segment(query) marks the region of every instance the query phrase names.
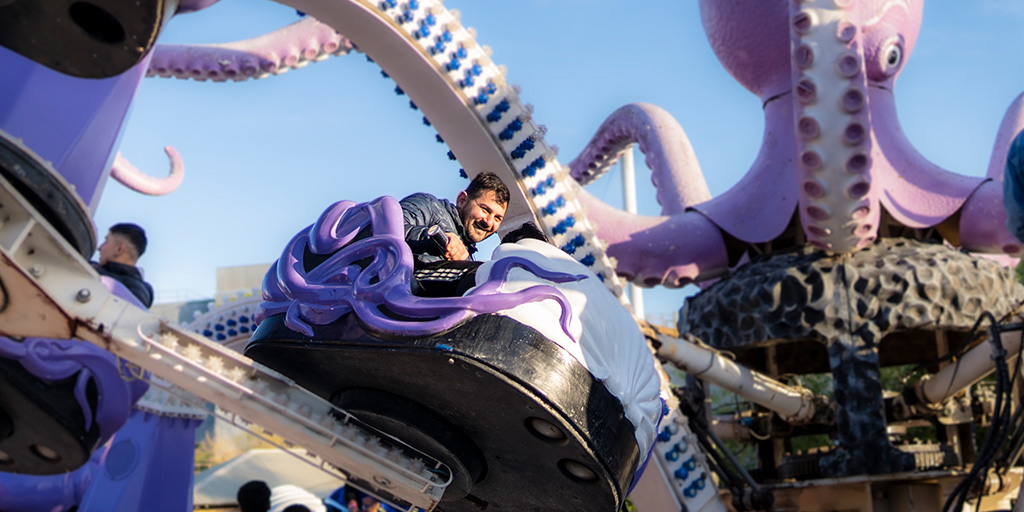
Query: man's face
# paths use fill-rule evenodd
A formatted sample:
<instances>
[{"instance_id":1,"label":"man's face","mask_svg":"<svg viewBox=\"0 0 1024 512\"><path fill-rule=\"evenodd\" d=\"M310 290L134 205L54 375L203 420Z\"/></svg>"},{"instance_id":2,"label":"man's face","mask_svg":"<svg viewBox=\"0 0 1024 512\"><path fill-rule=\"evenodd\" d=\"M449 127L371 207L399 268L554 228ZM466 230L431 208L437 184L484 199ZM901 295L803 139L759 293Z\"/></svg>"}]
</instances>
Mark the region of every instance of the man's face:
<instances>
[{"instance_id":1,"label":"man's face","mask_svg":"<svg viewBox=\"0 0 1024 512\"><path fill-rule=\"evenodd\" d=\"M457 206L466 230L466 236L471 242L476 243L480 242L496 232L504 217L507 205L499 203L495 192L491 190L482 191L476 198L470 198L466 192L462 191L457 198Z\"/></svg>"},{"instance_id":2,"label":"man's face","mask_svg":"<svg viewBox=\"0 0 1024 512\"><path fill-rule=\"evenodd\" d=\"M103 265L111 261L123 250L122 246L124 242L122 238L116 234L108 232L103 243L98 247L99 259L99 264Z\"/></svg>"}]
</instances>

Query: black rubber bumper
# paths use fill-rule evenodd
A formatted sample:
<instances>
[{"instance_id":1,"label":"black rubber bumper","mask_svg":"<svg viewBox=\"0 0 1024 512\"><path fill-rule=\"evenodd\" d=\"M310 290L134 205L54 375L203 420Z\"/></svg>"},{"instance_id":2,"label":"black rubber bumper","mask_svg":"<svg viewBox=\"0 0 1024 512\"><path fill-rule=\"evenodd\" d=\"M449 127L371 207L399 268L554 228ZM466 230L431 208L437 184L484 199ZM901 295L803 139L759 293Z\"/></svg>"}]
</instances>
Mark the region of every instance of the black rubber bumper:
<instances>
[{"instance_id":1,"label":"black rubber bumper","mask_svg":"<svg viewBox=\"0 0 1024 512\"><path fill-rule=\"evenodd\" d=\"M620 402L567 352L532 328L500 315L481 315L449 332L427 338L404 341L386 341L368 335L350 315L329 326L315 328L312 339L286 328L281 314L261 322L245 355L282 373L318 395L449 465L456 475L437 510L460 512L515 510L575 510L614 511L620 508L640 458L632 424L625 418Z\"/></svg>"}]
</instances>

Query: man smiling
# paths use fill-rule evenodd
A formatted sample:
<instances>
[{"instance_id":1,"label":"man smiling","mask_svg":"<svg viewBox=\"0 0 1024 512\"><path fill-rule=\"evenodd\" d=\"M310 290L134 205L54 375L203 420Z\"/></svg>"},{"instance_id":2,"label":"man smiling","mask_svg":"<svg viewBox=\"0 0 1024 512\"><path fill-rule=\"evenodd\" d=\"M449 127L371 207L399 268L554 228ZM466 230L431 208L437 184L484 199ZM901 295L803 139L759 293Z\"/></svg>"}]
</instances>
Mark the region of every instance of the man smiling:
<instances>
[{"instance_id":1,"label":"man smiling","mask_svg":"<svg viewBox=\"0 0 1024 512\"><path fill-rule=\"evenodd\" d=\"M477 244L496 232L503 220L510 197L509 190L496 174L487 172L477 175L470 183L468 187L457 195L455 204L426 193L413 194L399 201L403 210L405 238L416 259L417 266L432 262L471 260Z\"/></svg>"}]
</instances>

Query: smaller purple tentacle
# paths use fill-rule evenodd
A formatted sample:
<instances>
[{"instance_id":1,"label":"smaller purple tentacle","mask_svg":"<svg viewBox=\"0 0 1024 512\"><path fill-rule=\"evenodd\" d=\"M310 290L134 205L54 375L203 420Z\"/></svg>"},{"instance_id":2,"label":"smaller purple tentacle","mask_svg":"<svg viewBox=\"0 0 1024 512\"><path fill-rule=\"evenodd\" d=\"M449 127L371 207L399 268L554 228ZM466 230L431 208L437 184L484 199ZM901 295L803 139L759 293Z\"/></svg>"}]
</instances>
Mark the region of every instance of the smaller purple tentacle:
<instances>
[{"instance_id":1,"label":"smaller purple tentacle","mask_svg":"<svg viewBox=\"0 0 1024 512\"><path fill-rule=\"evenodd\" d=\"M183 181L185 170L183 161L177 151L172 146L166 146L164 150L170 161L171 167L168 176L162 178L158 178L145 174L134 166L118 152L111 170L111 177L127 187L139 193L155 196L165 195L177 190Z\"/></svg>"},{"instance_id":2,"label":"smaller purple tentacle","mask_svg":"<svg viewBox=\"0 0 1024 512\"><path fill-rule=\"evenodd\" d=\"M533 262L521 257L513 256L507 258L503 258L495 262L490 271L488 282L481 286L486 286L494 282L501 283L507 280L510 272L513 268L521 268L543 279L558 283L574 282L585 279L589 276L582 274L570 274L544 269ZM561 307L560 324L564 333L571 339L576 341L570 330L570 326L573 316L572 309L568 300L557 288L541 285L521 290L531 297L527 302L531 302L548 299L555 300Z\"/></svg>"},{"instance_id":3,"label":"smaller purple tentacle","mask_svg":"<svg viewBox=\"0 0 1024 512\"><path fill-rule=\"evenodd\" d=\"M304 66L312 61L320 61L331 55L342 55L354 49L354 45L346 38L340 35L331 27L310 17L267 34L251 39L214 45L156 45L146 75L185 79L223 81L229 80L238 81L261 78Z\"/></svg>"},{"instance_id":4,"label":"smaller purple tentacle","mask_svg":"<svg viewBox=\"0 0 1024 512\"><path fill-rule=\"evenodd\" d=\"M560 308L559 322L563 332L573 341L578 343L570 328L573 317L572 309L568 300L558 289L547 285L536 285L515 292L503 294L507 296L516 297L520 300L519 304L538 302L545 300L554 300L559 304ZM500 294L501 282L487 282L474 289L472 293L466 295L476 297Z\"/></svg>"},{"instance_id":5,"label":"smaller purple tentacle","mask_svg":"<svg viewBox=\"0 0 1024 512\"><path fill-rule=\"evenodd\" d=\"M59 340L44 338L27 338L20 343L6 338L0 338L0 356L17 361L28 371L42 380L55 381L78 375L73 393L84 416L87 428L94 423L100 427L101 442L111 435L125 423L129 414L132 396L130 387L121 377L117 358L108 352L90 344L75 340ZM91 380L99 390L96 417L92 418L91 407L86 396L86 387Z\"/></svg>"},{"instance_id":6,"label":"smaller purple tentacle","mask_svg":"<svg viewBox=\"0 0 1024 512\"><path fill-rule=\"evenodd\" d=\"M561 283L579 281L589 276L582 274L570 274L548 270L525 258L517 256L510 256L494 262L489 274L489 280L503 280L507 279L509 271L513 268L521 268L529 271L538 277L557 283Z\"/></svg>"},{"instance_id":7,"label":"smaller purple tentacle","mask_svg":"<svg viewBox=\"0 0 1024 512\"><path fill-rule=\"evenodd\" d=\"M1007 215L1003 200L1003 182L990 179L981 184L964 204L961 211L959 228L960 232L960 245L965 250L973 252L995 254L1005 254L1014 258L1022 256L1022 246L1006 226Z\"/></svg>"},{"instance_id":8,"label":"smaller purple tentacle","mask_svg":"<svg viewBox=\"0 0 1024 512\"><path fill-rule=\"evenodd\" d=\"M198 11L206 8L217 2L219 0L181 0L178 5L176 14L184 14Z\"/></svg>"},{"instance_id":9,"label":"smaller purple tentacle","mask_svg":"<svg viewBox=\"0 0 1024 512\"><path fill-rule=\"evenodd\" d=\"M584 185L594 180L608 170L630 144L637 143L641 152L646 155L646 163L652 171L651 179L657 189L656 198L662 209L663 216L682 213L687 207L707 201L711 196L695 154L683 129L671 114L657 106L643 103L636 103L623 106L611 114L602 124L584 150L569 164L571 176Z\"/></svg>"},{"instance_id":10,"label":"smaller purple tentacle","mask_svg":"<svg viewBox=\"0 0 1024 512\"><path fill-rule=\"evenodd\" d=\"M580 201L589 211L589 218L598 225L597 236L608 244L608 255L616 259L616 273L640 286L650 287L659 285L674 288L717 277L728 271L728 252L720 229L704 215L692 210L682 214L660 217L650 217L627 213L607 204L583 190L578 197Z\"/></svg>"},{"instance_id":11,"label":"smaller purple tentacle","mask_svg":"<svg viewBox=\"0 0 1024 512\"><path fill-rule=\"evenodd\" d=\"M310 227L308 236L311 252L318 254L328 254L349 242L356 232L339 237L337 233L346 212L351 211L357 203L347 200L335 203L326 209L319 219ZM319 246L325 242L329 243L337 239L340 244L336 247L331 246L325 247Z\"/></svg>"},{"instance_id":12,"label":"smaller purple tentacle","mask_svg":"<svg viewBox=\"0 0 1024 512\"><path fill-rule=\"evenodd\" d=\"M76 384L74 390L74 395L79 405L84 417L84 425L90 426L93 420L91 408L88 405L87 397L85 396L88 383L92 377L92 373L86 368L82 368L76 379ZM102 394L100 398L102 401Z\"/></svg>"},{"instance_id":13,"label":"smaller purple tentacle","mask_svg":"<svg viewBox=\"0 0 1024 512\"><path fill-rule=\"evenodd\" d=\"M286 325L291 329L302 333L311 338L314 334L310 325L304 321L300 308L301 303L297 301L288 304L285 320Z\"/></svg>"}]
</instances>

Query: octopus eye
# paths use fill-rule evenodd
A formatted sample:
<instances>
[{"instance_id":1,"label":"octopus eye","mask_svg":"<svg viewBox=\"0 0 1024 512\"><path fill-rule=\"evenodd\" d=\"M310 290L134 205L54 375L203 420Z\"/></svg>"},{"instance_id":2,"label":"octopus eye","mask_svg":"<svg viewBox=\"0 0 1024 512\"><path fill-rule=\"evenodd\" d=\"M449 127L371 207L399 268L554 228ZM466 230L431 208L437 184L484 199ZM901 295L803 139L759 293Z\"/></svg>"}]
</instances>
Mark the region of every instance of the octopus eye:
<instances>
[{"instance_id":1,"label":"octopus eye","mask_svg":"<svg viewBox=\"0 0 1024 512\"><path fill-rule=\"evenodd\" d=\"M883 73L891 76L897 71L902 63L903 57L903 51L901 45L897 42L893 42L885 48L882 55L884 59L882 69Z\"/></svg>"},{"instance_id":2,"label":"octopus eye","mask_svg":"<svg viewBox=\"0 0 1024 512\"><path fill-rule=\"evenodd\" d=\"M889 79L896 75L902 67L904 59L904 51L901 39L897 36L890 38L880 45L875 47L877 51L871 52L866 61L866 69L868 76L871 80L881 82Z\"/></svg>"},{"instance_id":3,"label":"octopus eye","mask_svg":"<svg viewBox=\"0 0 1024 512\"><path fill-rule=\"evenodd\" d=\"M898 65L902 59L902 51L898 45L895 45L888 50L886 58L886 64L890 67L894 67Z\"/></svg>"}]
</instances>

